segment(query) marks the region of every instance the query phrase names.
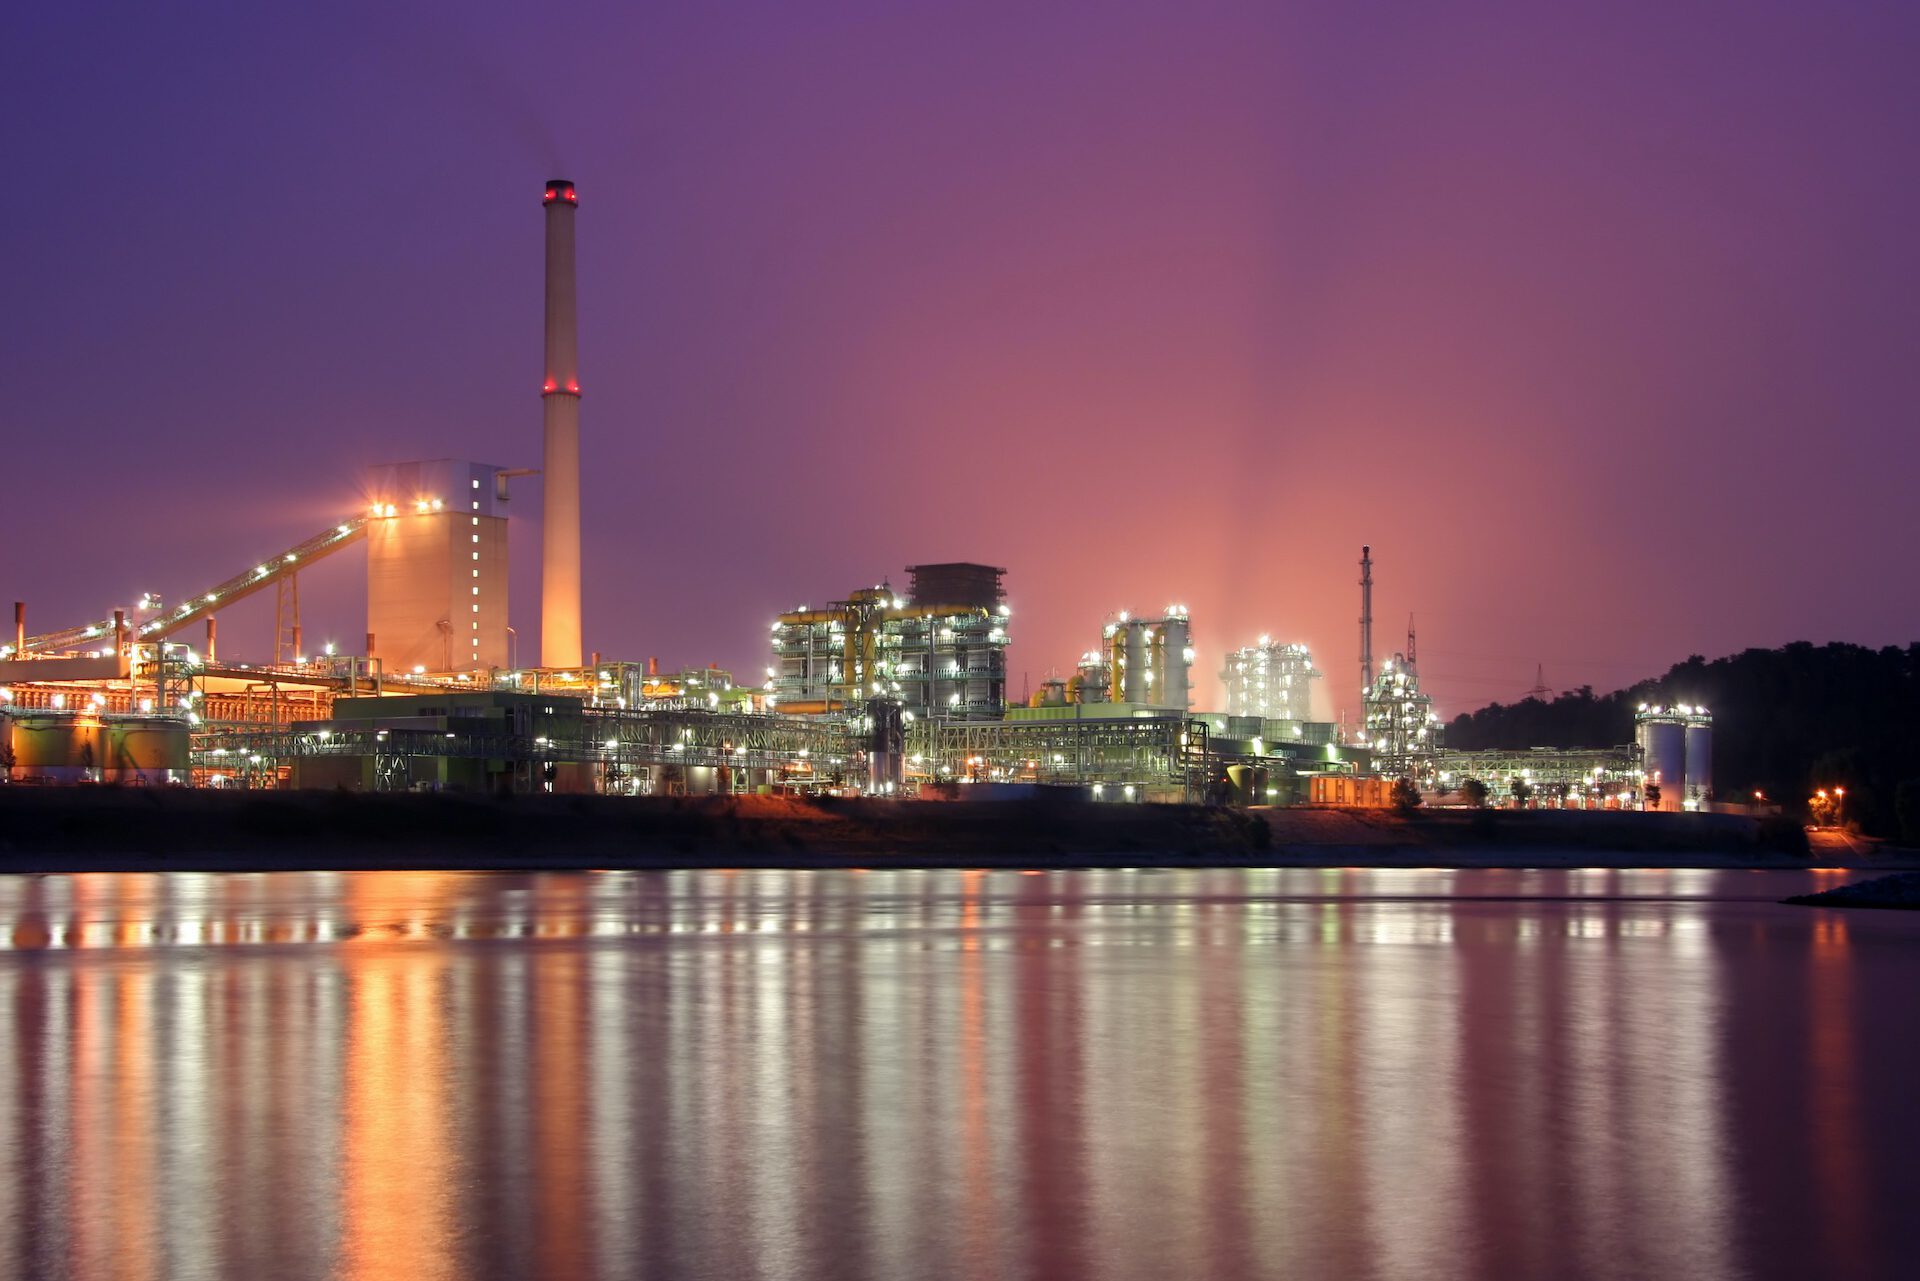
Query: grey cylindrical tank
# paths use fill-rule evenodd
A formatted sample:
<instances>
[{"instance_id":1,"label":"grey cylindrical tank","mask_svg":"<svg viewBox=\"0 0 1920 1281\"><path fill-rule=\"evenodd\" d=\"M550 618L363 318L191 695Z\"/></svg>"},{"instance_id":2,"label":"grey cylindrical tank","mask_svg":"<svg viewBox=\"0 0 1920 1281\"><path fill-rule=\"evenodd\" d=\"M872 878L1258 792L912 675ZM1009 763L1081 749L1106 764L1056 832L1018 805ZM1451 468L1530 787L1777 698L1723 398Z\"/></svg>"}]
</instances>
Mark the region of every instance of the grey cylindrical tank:
<instances>
[{"instance_id":1,"label":"grey cylindrical tank","mask_svg":"<svg viewBox=\"0 0 1920 1281\"><path fill-rule=\"evenodd\" d=\"M1657 808L1661 810L1678 810L1682 808L1686 769L1685 729L1678 719L1651 718L1641 720L1638 728L1646 781L1659 785L1661 796Z\"/></svg>"},{"instance_id":2,"label":"grey cylindrical tank","mask_svg":"<svg viewBox=\"0 0 1920 1281\"><path fill-rule=\"evenodd\" d=\"M1123 702L1143 705L1149 701L1147 676L1149 671L1148 646L1148 625L1142 620L1135 619L1125 623L1125 667L1123 675Z\"/></svg>"},{"instance_id":3,"label":"grey cylindrical tank","mask_svg":"<svg viewBox=\"0 0 1920 1281\"><path fill-rule=\"evenodd\" d=\"M1189 704L1189 671L1186 653L1190 645L1190 625L1185 617L1169 617L1160 623L1163 662L1162 685L1156 692L1157 704L1185 711Z\"/></svg>"},{"instance_id":4,"label":"grey cylindrical tank","mask_svg":"<svg viewBox=\"0 0 1920 1281\"><path fill-rule=\"evenodd\" d=\"M1083 662L1078 669L1080 680L1078 701L1085 703L1103 703L1108 701L1109 674L1105 663Z\"/></svg>"},{"instance_id":5,"label":"grey cylindrical tank","mask_svg":"<svg viewBox=\"0 0 1920 1281\"><path fill-rule=\"evenodd\" d=\"M1693 718L1685 727L1685 799L1705 804L1712 796L1712 724L1703 718Z\"/></svg>"}]
</instances>

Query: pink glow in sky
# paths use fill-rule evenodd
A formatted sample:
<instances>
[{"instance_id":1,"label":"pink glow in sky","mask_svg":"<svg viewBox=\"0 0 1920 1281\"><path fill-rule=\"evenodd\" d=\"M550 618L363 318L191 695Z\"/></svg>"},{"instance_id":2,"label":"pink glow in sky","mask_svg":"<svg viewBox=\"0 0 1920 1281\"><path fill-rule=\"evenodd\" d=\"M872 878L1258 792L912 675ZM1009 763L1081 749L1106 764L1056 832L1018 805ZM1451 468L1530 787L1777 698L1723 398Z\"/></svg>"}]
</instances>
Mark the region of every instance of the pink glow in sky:
<instances>
[{"instance_id":1,"label":"pink glow in sky","mask_svg":"<svg viewBox=\"0 0 1920 1281\"><path fill-rule=\"evenodd\" d=\"M1427 682L1447 715L1547 683L1612 688L1686 657L1801 639L1905 644L1920 635L1912 562L1920 373L1920 106L1914 5L1524 4L458 6L430 23L375 7L43 7L21 17L0 85L12 194L0 211L9 271L0 320L7 472L0 596L29 600L35 630L81 620L150 590L178 598L355 509L360 465L441 456L538 465L542 181L579 182L588 648L759 672L770 616L935 560L976 559L1010 567L1014 688L1071 665L1112 610L1190 606L1208 705L1220 652L1264 633L1312 644L1340 706L1353 701L1358 547L1375 547L1380 653L1417 613ZM350 562L303 577L307 635L351 641L364 629L362 571ZM517 498L512 607L525 655L537 625L537 487ZM223 617L223 647L265 652L271 602Z\"/></svg>"}]
</instances>

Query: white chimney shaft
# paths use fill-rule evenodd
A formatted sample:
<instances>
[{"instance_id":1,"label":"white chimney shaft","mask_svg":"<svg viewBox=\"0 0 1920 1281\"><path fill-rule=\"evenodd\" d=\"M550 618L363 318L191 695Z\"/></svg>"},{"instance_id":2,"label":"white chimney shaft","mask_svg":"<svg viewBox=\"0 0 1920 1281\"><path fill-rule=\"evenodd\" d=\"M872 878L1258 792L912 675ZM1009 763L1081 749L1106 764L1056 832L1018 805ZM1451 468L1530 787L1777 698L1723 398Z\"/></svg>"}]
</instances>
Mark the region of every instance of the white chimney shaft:
<instances>
[{"instance_id":1,"label":"white chimney shaft","mask_svg":"<svg viewBox=\"0 0 1920 1281\"><path fill-rule=\"evenodd\" d=\"M574 225L578 198L570 180L549 180L545 190L545 352L543 466L542 599L541 666L548 668L578 668L582 656L581 521L579 442L579 386Z\"/></svg>"}]
</instances>

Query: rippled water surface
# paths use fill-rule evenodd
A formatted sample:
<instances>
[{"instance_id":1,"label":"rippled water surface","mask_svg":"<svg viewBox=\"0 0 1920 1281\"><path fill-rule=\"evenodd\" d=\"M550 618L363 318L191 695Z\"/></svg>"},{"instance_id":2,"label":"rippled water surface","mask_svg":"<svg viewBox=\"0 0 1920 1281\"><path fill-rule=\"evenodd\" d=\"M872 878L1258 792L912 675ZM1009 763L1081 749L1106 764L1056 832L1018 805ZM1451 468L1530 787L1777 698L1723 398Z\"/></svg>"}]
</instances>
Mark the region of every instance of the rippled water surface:
<instances>
[{"instance_id":1,"label":"rippled water surface","mask_svg":"<svg viewBox=\"0 0 1920 1281\"><path fill-rule=\"evenodd\" d=\"M0 1273L36 1278L349 1277L1071 1278L1896 1276L1920 1272L1907 1220L1920 1200L1920 913L1811 911L1772 901L1838 875L1745 872L1114 871L1036 874L943 872L129 875L0 878Z\"/></svg>"}]
</instances>

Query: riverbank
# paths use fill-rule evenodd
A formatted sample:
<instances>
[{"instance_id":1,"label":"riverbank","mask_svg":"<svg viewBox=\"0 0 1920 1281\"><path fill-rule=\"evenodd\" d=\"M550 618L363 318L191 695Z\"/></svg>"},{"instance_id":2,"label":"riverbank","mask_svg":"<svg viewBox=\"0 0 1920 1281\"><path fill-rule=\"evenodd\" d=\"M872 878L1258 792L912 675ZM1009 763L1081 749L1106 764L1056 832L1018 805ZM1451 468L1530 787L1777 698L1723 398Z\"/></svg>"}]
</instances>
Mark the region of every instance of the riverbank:
<instances>
[{"instance_id":1,"label":"riverbank","mask_svg":"<svg viewBox=\"0 0 1920 1281\"><path fill-rule=\"evenodd\" d=\"M1099 804L1067 798L974 803L780 798L475 797L459 794L0 788L0 871L454 868L955 867L1201 866L1566 867L1806 867L1811 859L1783 831L1740 816L1440 810L1404 815L1381 811L1319 809L1233 810L1196 806ZM1920 865L1914 851L1899 851L1846 864L1887 869Z\"/></svg>"},{"instance_id":2,"label":"riverbank","mask_svg":"<svg viewBox=\"0 0 1920 1281\"><path fill-rule=\"evenodd\" d=\"M1909 871L1840 886L1816 893L1791 897L1782 901L1788 904L1832 908L1861 908L1903 910L1920 910L1920 871Z\"/></svg>"}]
</instances>

